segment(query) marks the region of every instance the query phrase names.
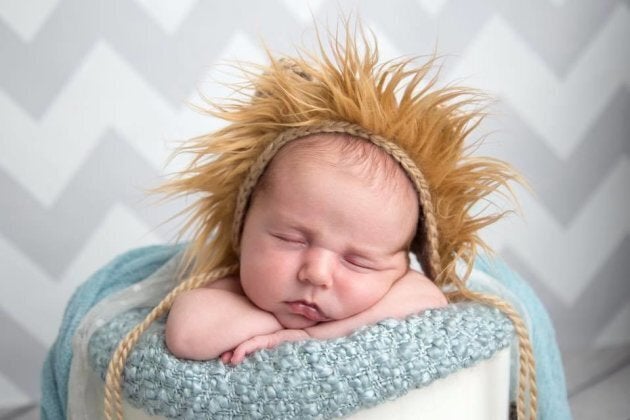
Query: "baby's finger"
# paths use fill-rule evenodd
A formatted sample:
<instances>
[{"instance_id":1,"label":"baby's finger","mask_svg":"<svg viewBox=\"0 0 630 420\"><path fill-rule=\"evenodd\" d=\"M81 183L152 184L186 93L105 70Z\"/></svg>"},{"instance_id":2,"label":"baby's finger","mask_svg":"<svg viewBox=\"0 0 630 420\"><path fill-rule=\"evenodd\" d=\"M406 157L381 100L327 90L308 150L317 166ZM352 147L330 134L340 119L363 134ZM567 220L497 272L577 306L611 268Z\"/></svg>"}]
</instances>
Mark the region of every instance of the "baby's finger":
<instances>
[{"instance_id":1,"label":"baby's finger","mask_svg":"<svg viewBox=\"0 0 630 420\"><path fill-rule=\"evenodd\" d=\"M221 363L227 364L231 359L233 355L233 351L227 351L223 353L222 353L220 357L220 360L223 362Z\"/></svg>"},{"instance_id":2,"label":"baby's finger","mask_svg":"<svg viewBox=\"0 0 630 420\"><path fill-rule=\"evenodd\" d=\"M238 346L234 351L230 360L230 363L234 365L241 363L248 354L254 350L250 350L250 346L247 346L248 342L245 342Z\"/></svg>"},{"instance_id":3,"label":"baby's finger","mask_svg":"<svg viewBox=\"0 0 630 420\"><path fill-rule=\"evenodd\" d=\"M234 349L232 358L230 360L232 364L239 364L244 360L246 356L260 349L265 348L263 336L258 336L250 339L242 343Z\"/></svg>"}]
</instances>

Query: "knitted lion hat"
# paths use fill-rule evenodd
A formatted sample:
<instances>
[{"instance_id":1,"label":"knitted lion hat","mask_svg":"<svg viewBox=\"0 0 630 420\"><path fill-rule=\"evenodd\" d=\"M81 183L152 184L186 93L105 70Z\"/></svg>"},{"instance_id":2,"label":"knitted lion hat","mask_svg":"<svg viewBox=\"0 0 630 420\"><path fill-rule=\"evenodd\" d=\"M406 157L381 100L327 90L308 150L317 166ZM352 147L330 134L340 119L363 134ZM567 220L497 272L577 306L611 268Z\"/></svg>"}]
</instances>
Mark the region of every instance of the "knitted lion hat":
<instances>
[{"instance_id":1,"label":"knitted lion hat","mask_svg":"<svg viewBox=\"0 0 630 420\"><path fill-rule=\"evenodd\" d=\"M179 151L193 154L193 160L178 178L165 185L161 190L172 196L195 194L200 198L185 210L190 216L184 228L194 234L185 256L187 276L120 344L111 360L107 374L105 397L106 416L123 418L120 393L123 368L129 351L150 323L167 311L178 294L238 271L240 235L249 200L263 172L278 150L291 141L319 133L341 133L373 143L400 164L418 193L420 220L411 246L425 274L443 289L450 301L473 300L496 306L513 320L519 340L519 384L517 404L518 418L524 418L528 401L530 417L536 418L536 394L534 361L526 327L516 311L498 297L470 291L464 283L471 270L479 247L489 250L478 231L504 215L471 215L471 208L490 194L518 179L518 175L504 162L492 158L471 156L465 141L484 116L479 107L484 103L484 96L470 89L458 87L436 88L437 74L433 75L435 56L419 66L412 57L380 63L376 41L368 39L363 31L352 34L347 26L343 39L334 34L326 46L320 39L317 53L300 50L295 57L278 57L268 52L269 64L244 71L246 81L233 87L240 96L220 104L210 102L206 112L227 122L225 128L193 139ZM457 262L463 262L468 269L461 278L456 272Z\"/></svg>"}]
</instances>

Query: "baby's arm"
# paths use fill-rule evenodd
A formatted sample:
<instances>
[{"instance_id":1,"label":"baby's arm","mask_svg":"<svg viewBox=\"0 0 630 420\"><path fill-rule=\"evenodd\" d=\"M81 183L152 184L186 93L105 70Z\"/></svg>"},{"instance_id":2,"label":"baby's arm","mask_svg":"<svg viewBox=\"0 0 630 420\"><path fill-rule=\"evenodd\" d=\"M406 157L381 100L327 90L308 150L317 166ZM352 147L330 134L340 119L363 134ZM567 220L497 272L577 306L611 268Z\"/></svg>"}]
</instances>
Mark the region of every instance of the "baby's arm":
<instances>
[{"instance_id":1,"label":"baby's arm","mask_svg":"<svg viewBox=\"0 0 630 420\"><path fill-rule=\"evenodd\" d=\"M270 334L283 328L273 315L256 307L243 295L237 280L228 278L220 280L208 286L186 292L176 298L168 316L165 333L166 345L173 355L179 358L198 360L206 360L215 358L231 350L252 337Z\"/></svg>"},{"instance_id":2,"label":"baby's arm","mask_svg":"<svg viewBox=\"0 0 630 420\"><path fill-rule=\"evenodd\" d=\"M401 319L428 309L446 306L447 301L443 293L427 278L414 270L409 270L402 278L397 281L383 298L370 308L353 316L344 319L324 322L302 330L281 330L269 334L253 337L236 346L235 350L221 359L238 365L248 354L261 349L274 347L285 341L297 341L311 338L328 339L346 336L358 328L366 325L373 324L387 318L396 318Z\"/></svg>"}]
</instances>

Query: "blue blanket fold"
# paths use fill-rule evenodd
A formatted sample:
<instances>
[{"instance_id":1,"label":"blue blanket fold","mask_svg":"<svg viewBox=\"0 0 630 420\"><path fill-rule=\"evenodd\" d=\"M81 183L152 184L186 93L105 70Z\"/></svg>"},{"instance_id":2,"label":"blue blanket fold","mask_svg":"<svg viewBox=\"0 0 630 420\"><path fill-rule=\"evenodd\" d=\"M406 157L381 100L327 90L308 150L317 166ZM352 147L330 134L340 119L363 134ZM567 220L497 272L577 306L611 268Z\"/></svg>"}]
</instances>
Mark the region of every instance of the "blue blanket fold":
<instances>
[{"instance_id":1,"label":"blue blanket fold","mask_svg":"<svg viewBox=\"0 0 630 420\"><path fill-rule=\"evenodd\" d=\"M74 293L67 306L57 338L48 354L43 366L42 375L41 420L63 420L67 418L66 408L70 367L72 356L72 337L81 320L89 310L101 300L109 295L149 276L181 250L181 246L158 245L132 250L119 256L95 273L81 286Z\"/></svg>"},{"instance_id":2,"label":"blue blanket fold","mask_svg":"<svg viewBox=\"0 0 630 420\"><path fill-rule=\"evenodd\" d=\"M66 418L67 413L66 409L69 373L72 356L72 337L81 320L90 309L105 297L146 278L167 262L181 250L182 246L153 246L130 251L118 257L96 273L75 292L67 307L58 336L50 351L43 367L42 382L41 418L45 420L61 420ZM520 305L527 313L527 317L531 323L531 333L537 367L539 418L553 420L571 419L567 398L562 365L551 322L544 308L530 287L516 274L500 261L480 258L475 267L496 279L518 299Z\"/></svg>"}]
</instances>

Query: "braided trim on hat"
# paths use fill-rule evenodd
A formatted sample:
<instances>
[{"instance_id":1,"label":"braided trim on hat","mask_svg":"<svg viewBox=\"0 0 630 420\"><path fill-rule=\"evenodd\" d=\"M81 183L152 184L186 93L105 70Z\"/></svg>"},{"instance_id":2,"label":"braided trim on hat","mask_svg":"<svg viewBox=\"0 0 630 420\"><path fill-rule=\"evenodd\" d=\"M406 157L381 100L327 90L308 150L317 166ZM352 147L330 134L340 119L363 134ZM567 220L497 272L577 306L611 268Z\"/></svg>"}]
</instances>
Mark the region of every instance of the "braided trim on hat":
<instances>
[{"instance_id":1,"label":"braided trim on hat","mask_svg":"<svg viewBox=\"0 0 630 420\"><path fill-rule=\"evenodd\" d=\"M239 254L240 239L245 216L250 198L259 180L269 163L280 149L289 142L314 134L327 133L345 133L371 142L385 152L400 164L413 184L418 194L421 219L417 229L422 230L420 237L425 239L426 244L421 244L417 233L414 240L414 246L422 251L419 257L421 265L427 277L435 280L441 271L439 248L438 230L429 188L427 181L418 167L400 147L381 136L369 132L356 124L338 121L325 121L317 125L295 128L286 130L270 143L252 166L239 190L235 210L232 232L232 241L235 251Z\"/></svg>"}]
</instances>

